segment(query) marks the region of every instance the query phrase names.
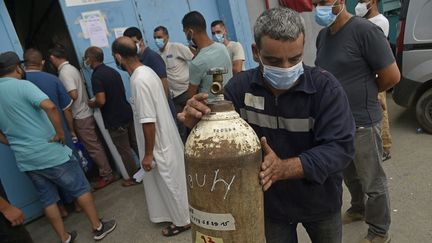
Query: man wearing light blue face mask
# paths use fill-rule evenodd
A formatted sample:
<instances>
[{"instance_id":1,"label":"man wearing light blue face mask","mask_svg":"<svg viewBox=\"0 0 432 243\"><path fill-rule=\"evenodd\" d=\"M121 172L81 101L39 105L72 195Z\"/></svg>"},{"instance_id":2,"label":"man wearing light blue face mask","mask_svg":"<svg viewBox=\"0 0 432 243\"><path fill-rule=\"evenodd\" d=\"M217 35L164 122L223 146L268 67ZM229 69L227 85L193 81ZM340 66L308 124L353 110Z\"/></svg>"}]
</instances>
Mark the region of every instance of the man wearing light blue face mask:
<instances>
[{"instance_id":1,"label":"man wearing light blue face mask","mask_svg":"<svg viewBox=\"0 0 432 243\"><path fill-rule=\"evenodd\" d=\"M189 71L188 62L192 60L194 56L190 49L186 46L180 43L170 42L168 30L163 26L159 26L154 29L154 34L155 43L158 47L160 52L159 54L165 62L169 88L172 93L173 100L177 113L182 111L189 97L187 92L189 85ZM177 127L184 143L187 138L187 132L185 127L180 123L176 119Z\"/></svg>"},{"instance_id":2,"label":"man wearing light blue face mask","mask_svg":"<svg viewBox=\"0 0 432 243\"><path fill-rule=\"evenodd\" d=\"M224 22L221 20L216 20L211 23L211 29L214 41L224 44L227 48L232 62L232 69L233 75L245 70L244 64L245 56L243 48L240 42L232 41L228 38L227 31Z\"/></svg>"},{"instance_id":3,"label":"man wearing light blue face mask","mask_svg":"<svg viewBox=\"0 0 432 243\"><path fill-rule=\"evenodd\" d=\"M222 44L214 41L210 39L206 31L206 22L204 16L197 11L191 11L184 16L182 20L183 30L190 46L193 46L198 52L192 61L189 62L189 69L190 81L188 91L189 98L200 92L209 93L210 99L215 98L210 92L210 87L213 80L212 76L207 74L208 70L215 67L225 68L228 72L224 74L224 86L233 75L232 72L232 65L227 48Z\"/></svg>"},{"instance_id":4,"label":"man wearing light blue face mask","mask_svg":"<svg viewBox=\"0 0 432 243\"><path fill-rule=\"evenodd\" d=\"M351 195L351 206L343 216L343 223L349 223L355 221L365 220L369 227L368 232L361 243L386 243L391 241L388 233L390 225L390 206L386 175L382 166L382 150L381 129L380 125L382 113L381 107L378 101L378 92L384 91L395 85L400 80L400 74L388 42L382 31L375 25L369 21L359 17L355 17L346 11L345 0L313 0L315 7L316 23L327 27L321 30L317 38L317 52L315 64L329 71L339 80L347 95L356 124L356 134L355 143L356 153L353 161L344 172L344 180Z\"/></svg>"},{"instance_id":5,"label":"man wearing light blue face mask","mask_svg":"<svg viewBox=\"0 0 432 243\"><path fill-rule=\"evenodd\" d=\"M302 63L304 48L305 32L302 20L298 13L288 8L274 8L266 11L258 17L254 27L255 42L252 46L255 61L259 63L259 67L239 73L231 79L225 87L225 98L232 102L237 112L249 123L261 140L264 156L259 177L264 193L265 231L267 243L298 243L296 226L301 222L313 243L340 243L342 239L341 205L342 189L342 172L354 157L354 122L347 98L341 86L334 76L322 69L307 66ZM206 105L207 95L199 94L189 100L183 112L177 117L189 127L193 127L202 116L211 111Z\"/></svg>"}]
</instances>

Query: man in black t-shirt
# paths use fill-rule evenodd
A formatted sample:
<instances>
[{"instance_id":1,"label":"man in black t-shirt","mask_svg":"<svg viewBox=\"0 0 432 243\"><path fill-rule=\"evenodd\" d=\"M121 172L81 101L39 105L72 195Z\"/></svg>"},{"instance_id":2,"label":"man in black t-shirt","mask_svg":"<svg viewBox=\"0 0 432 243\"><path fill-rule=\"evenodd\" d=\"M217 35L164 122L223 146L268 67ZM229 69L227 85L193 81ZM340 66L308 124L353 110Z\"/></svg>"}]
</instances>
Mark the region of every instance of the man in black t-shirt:
<instances>
[{"instance_id":1,"label":"man in black t-shirt","mask_svg":"<svg viewBox=\"0 0 432 243\"><path fill-rule=\"evenodd\" d=\"M22 224L23 224L24 220L24 216L23 212L19 209L10 204L7 200L6 194L2 185L1 180L0 181L0 241L3 243L32 243L33 241L27 231Z\"/></svg>"},{"instance_id":2,"label":"man in black t-shirt","mask_svg":"<svg viewBox=\"0 0 432 243\"><path fill-rule=\"evenodd\" d=\"M125 179L122 186L129 186L137 184L132 180L133 176L137 169L131 148L138 154L138 150L136 140L133 122L133 115L131 107L126 98L124 85L120 75L116 70L103 64L104 57L103 50L98 47L92 46L85 51L84 60L85 64L89 66L93 71L91 79L93 92L96 96L94 101L89 102L89 106L93 108L100 108L104 122L105 128L108 130L113 142L117 149L121 157L130 179Z\"/></svg>"},{"instance_id":3,"label":"man in black t-shirt","mask_svg":"<svg viewBox=\"0 0 432 243\"><path fill-rule=\"evenodd\" d=\"M351 195L351 206L344 215L343 222L348 223L355 221L364 220L369 226L368 232L361 243L386 243L391 241L388 233L391 221L390 216L390 199L388 191L386 174L382 165L382 146L380 122L382 110L377 98L379 93L392 87L400 80L400 74L388 42L380 28L369 21L358 17L354 17L346 11L345 0L314 0L316 22L324 27L318 35L316 44L317 48L316 65L330 72L339 80L347 95L356 125L355 144L355 157L353 161L344 171L344 180Z\"/></svg>"}]
</instances>

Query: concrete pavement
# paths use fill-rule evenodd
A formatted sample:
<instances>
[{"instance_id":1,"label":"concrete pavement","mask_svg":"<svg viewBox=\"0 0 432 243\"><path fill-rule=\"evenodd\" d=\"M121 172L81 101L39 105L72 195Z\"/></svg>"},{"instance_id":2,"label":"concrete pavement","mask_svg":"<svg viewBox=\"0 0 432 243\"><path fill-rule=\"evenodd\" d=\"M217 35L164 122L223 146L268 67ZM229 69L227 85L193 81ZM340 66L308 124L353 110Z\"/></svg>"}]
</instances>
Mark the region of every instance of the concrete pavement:
<instances>
[{"instance_id":1,"label":"concrete pavement","mask_svg":"<svg viewBox=\"0 0 432 243\"><path fill-rule=\"evenodd\" d=\"M421 242L432 242L432 135L421 133L416 133L417 124L413 110L407 110L394 104L389 94L388 101L391 124L391 130L393 139L392 158L384 163L385 168L388 178L391 201L392 221L390 232L392 239L392 243ZM118 223L117 229L105 238L103 242L110 243L191 243L190 231L171 238L162 237L161 230L168 224L153 224L149 222L144 193L142 185L126 188L121 187L120 182L116 182L108 187L94 193L97 208L101 216L105 218L115 218ZM72 213L65 221L66 229L71 230L77 230L79 235L76 242L81 243L93 242L89 223L83 213ZM59 242L53 230L45 218L40 218L26 226L36 243L44 243ZM343 243L356 243L366 235L367 227L363 221L343 226ZM311 242L303 228L298 226L299 242ZM344 187L343 206L343 212L348 208L350 199L348 191Z\"/></svg>"}]
</instances>

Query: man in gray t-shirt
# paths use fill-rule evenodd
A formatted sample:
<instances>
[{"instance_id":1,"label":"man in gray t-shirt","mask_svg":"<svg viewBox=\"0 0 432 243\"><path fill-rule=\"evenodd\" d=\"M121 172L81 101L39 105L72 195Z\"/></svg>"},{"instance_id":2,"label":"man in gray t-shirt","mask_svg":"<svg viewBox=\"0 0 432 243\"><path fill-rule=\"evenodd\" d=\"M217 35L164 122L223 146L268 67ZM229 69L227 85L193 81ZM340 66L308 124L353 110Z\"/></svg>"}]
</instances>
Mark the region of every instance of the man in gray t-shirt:
<instances>
[{"instance_id":1,"label":"man in gray t-shirt","mask_svg":"<svg viewBox=\"0 0 432 243\"><path fill-rule=\"evenodd\" d=\"M388 234L390 219L389 198L385 173L382 166L382 141L380 135L381 108L377 98L379 92L387 90L396 84L400 78L400 74L389 45L382 31L371 22L358 17L354 17L346 11L344 0L313 0L315 7L315 18L317 23L327 28L321 30L317 38L317 56L315 64L331 72L341 83L347 95L356 124L356 132L355 145L356 153L353 161L344 172L344 180L351 194L351 206L344 215L343 222L348 223L359 220L365 220L369 226L368 232L363 242L389 242L391 238Z\"/></svg>"}]
</instances>

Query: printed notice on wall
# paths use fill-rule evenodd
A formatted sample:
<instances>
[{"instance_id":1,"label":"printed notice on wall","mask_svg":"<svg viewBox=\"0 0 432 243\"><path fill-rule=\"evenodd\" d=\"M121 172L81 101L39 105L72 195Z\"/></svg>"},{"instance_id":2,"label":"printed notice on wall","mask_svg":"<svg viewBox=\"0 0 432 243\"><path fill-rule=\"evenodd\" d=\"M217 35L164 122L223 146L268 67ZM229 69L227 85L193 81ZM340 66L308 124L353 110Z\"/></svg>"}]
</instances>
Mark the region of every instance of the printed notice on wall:
<instances>
[{"instance_id":1,"label":"printed notice on wall","mask_svg":"<svg viewBox=\"0 0 432 243\"><path fill-rule=\"evenodd\" d=\"M203 234L200 232L196 231L196 238L195 243L223 243L223 239L221 238L214 237Z\"/></svg>"},{"instance_id":2,"label":"printed notice on wall","mask_svg":"<svg viewBox=\"0 0 432 243\"><path fill-rule=\"evenodd\" d=\"M190 212L190 216L191 222L198 226L199 226L206 229L222 231L231 231L236 229L235 224L235 220L232 214L226 213L228 214L209 213L198 210L190 206L189 208Z\"/></svg>"},{"instance_id":3,"label":"printed notice on wall","mask_svg":"<svg viewBox=\"0 0 432 243\"><path fill-rule=\"evenodd\" d=\"M82 15L82 21L80 21L81 28L83 28L84 37L89 37L91 46L96 46L101 48L110 46L109 45L107 34L108 33L107 26L104 18L100 11L91 11L89 12L84 12L80 15Z\"/></svg>"},{"instance_id":4,"label":"printed notice on wall","mask_svg":"<svg viewBox=\"0 0 432 243\"><path fill-rule=\"evenodd\" d=\"M96 4L101 3L105 3L110 2L121 1L119 0L65 0L65 3L67 7L79 6L84 5Z\"/></svg>"},{"instance_id":5,"label":"printed notice on wall","mask_svg":"<svg viewBox=\"0 0 432 243\"><path fill-rule=\"evenodd\" d=\"M114 33L116 39L123 36L124 31L128 28L126 27L118 27L120 28L115 28L113 29Z\"/></svg>"}]
</instances>

